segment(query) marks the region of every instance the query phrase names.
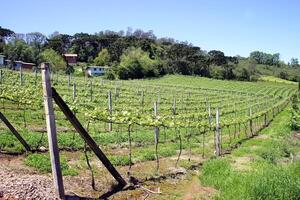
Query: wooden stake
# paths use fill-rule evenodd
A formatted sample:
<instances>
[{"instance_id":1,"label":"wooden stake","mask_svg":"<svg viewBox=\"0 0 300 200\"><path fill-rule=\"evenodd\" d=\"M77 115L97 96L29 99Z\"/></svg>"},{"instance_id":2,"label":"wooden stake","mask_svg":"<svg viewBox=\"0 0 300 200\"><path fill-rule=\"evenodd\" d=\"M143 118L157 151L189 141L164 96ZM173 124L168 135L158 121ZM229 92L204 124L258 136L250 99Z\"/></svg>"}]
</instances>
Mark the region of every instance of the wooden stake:
<instances>
[{"instance_id":1,"label":"wooden stake","mask_svg":"<svg viewBox=\"0 0 300 200\"><path fill-rule=\"evenodd\" d=\"M250 134L251 138L253 135L253 125L252 112L252 107L250 107L249 110L249 115L250 119L249 123L250 127L250 132L251 136Z\"/></svg>"},{"instance_id":2,"label":"wooden stake","mask_svg":"<svg viewBox=\"0 0 300 200\"><path fill-rule=\"evenodd\" d=\"M216 156L221 156L221 136L220 132L219 117L219 108L217 108L216 111L216 126L215 141L215 152Z\"/></svg>"},{"instance_id":3,"label":"wooden stake","mask_svg":"<svg viewBox=\"0 0 300 200\"><path fill-rule=\"evenodd\" d=\"M176 115L176 98L174 96L173 103L173 115Z\"/></svg>"},{"instance_id":4,"label":"wooden stake","mask_svg":"<svg viewBox=\"0 0 300 200\"><path fill-rule=\"evenodd\" d=\"M85 141L100 160L106 168L111 174L118 182L120 187L124 187L126 184L126 182L114 167L96 143L91 137L81 124L77 118L66 104L59 95L53 87L52 89L52 94L54 99L56 103L62 111L73 126L84 140Z\"/></svg>"},{"instance_id":5,"label":"wooden stake","mask_svg":"<svg viewBox=\"0 0 300 200\"><path fill-rule=\"evenodd\" d=\"M111 90L109 90L108 95L108 108L110 116L111 118L112 115L112 94ZM111 133L112 129L112 122L109 122L109 130Z\"/></svg>"},{"instance_id":6,"label":"wooden stake","mask_svg":"<svg viewBox=\"0 0 300 200\"><path fill-rule=\"evenodd\" d=\"M54 111L52 99L51 84L50 80L49 65L48 63L42 63L41 67L42 71L42 77L44 100L45 113L46 117L46 121L48 137L49 147L51 162L53 178L54 184L57 194L60 199L65 199L64 189L62 175L60 165L59 155L59 151L57 141L56 128Z\"/></svg>"},{"instance_id":7,"label":"wooden stake","mask_svg":"<svg viewBox=\"0 0 300 200\"><path fill-rule=\"evenodd\" d=\"M22 66L20 66L20 85L23 85L23 79Z\"/></svg>"},{"instance_id":8,"label":"wooden stake","mask_svg":"<svg viewBox=\"0 0 300 200\"><path fill-rule=\"evenodd\" d=\"M30 146L28 144L17 131L8 120L0 111L0 118L4 123L10 130L21 143L24 147L25 147L26 151L31 151Z\"/></svg>"},{"instance_id":9,"label":"wooden stake","mask_svg":"<svg viewBox=\"0 0 300 200\"><path fill-rule=\"evenodd\" d=\"M76 83L74 83L73 86L73 101L75 101L77 94L76 87Z\"/></svg>"},{"instance_id":10,"label":"wooden stake","mask_svg":"<svg viewBox=\"0 0 300 200\"><path fill-rule=\"evenodd\" d=\"M159 162L158 151L159 135L159 127L155 126L154 130L155 134L155 147L156 155L157 167L157 171L159 168ZM154 114L155 118L157 118L158 112L158 103L156 102L154 102Z\"/></svg>"}]
</instances>

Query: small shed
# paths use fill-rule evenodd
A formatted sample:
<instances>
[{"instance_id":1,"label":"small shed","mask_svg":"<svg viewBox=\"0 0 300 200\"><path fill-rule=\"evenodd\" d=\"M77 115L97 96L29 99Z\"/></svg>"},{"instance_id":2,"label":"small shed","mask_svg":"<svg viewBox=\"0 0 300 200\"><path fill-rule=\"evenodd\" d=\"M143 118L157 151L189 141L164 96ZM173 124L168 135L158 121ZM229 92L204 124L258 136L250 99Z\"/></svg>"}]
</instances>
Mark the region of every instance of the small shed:
<instances>
[{"instance_id":1,"label":"small shed","mask_svg":"<svg viewBox=\"0 0 300 200\"><path fill-rule=\"evenodd\" d=\"M4 61L5 56L0 54L0 66L3 66L5 64Z\"/></svg>"},{"instance_id":2,"label":"small shed","mask_svg":"<svg viewBox=\"0 0 300 200\"><path fill-rule=\"evenodd\" d=\"M75 65L77 62L77 54L70 54L66 53L68 54L63 54L63 56L68 65Z\"/></svg>"},{"instance_id":3,"label":"small shed","mask_svg":"<svg viewBox=\"0 0 300 200\"><path fill-rule=\"evenodd\" d=\"M22 62L22 69L28 70L32 70L35 65L36 67L35 63L32 63Z\"/></svg>"},{"instance_id":4,"label":"small shed","mask_svg":"<svg viewBox=\"0 0 300 200\"><path fill-rule=\"evenodd\" d=\"M37 66L33 63L29 63L21 61L15 61L13 66L13 70L20 70L21 66L22 68L22 70L32 70L34 66Z\"/></svg>"},{"instance_id":5,"label":"small shed","mask_svg":"<svg viewBox=\"0 0 300 200\"><path fill-rule=\"evenodd\" d=\"M110 67L102 66L90 66L86 68L86 72L87 76L101 76L105 74L105 71Z\"/></svg>"}]
</instances>

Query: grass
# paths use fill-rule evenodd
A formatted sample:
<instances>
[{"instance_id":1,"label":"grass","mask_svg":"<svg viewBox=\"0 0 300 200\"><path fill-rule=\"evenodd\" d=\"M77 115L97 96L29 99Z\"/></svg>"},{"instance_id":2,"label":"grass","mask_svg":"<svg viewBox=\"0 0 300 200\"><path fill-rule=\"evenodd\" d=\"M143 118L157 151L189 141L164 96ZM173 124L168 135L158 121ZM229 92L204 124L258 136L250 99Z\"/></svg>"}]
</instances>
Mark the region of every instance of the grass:
<instances>
[{"instance_id":1,"label":"grass","mask_svg":"<svg viewBox=\"0 0 300 200\"><path fill-rule=\"evenodd\" d=\"M290 118L290 107L288 107L276 117L271 124L260 132L262 135L245 142L229 156L208 161L204 164L202 172L201 181L206 185L214 187L220 191L214 198L223 200L232 199L256 199L267 200L300 199L300 162L296 161L295 163L289 164L289 162L282 162L282 160L290 160L290 155L300 152L299 142L293 140L293 133L289 124ZM249 166L250 170L243 171L236 167L236 161L241 157L246 157L253 158L245 164Z\"/></svg>"},{"instance_id":2,"label":"grass","mask_svg":"<svg viewBox=\"0 0 300 200\"><path fill-rule=\"evenodd\" d=\"M291 165L287 167L277 166L270 164L265 167L251 173L240 172L233 169L230 163L227 159L222 158L220 159L210 160L204 164L202 172L201 181L207 185L213 186L221 192L214 199L230 200L248 199L275 200L283 200L287 199L292 200L300 199L300 175L299 171L300 167L299 163Z\"/></svg>"},{"instance_id":3,"label":"grass","mask_svg":"<svg viewBox=\"0 0 300 200\"><path fill-rule=\"evenodd\" d=\"M271 82L282 83L297 85L297 82L295 82L287 80L272 76L262 76L258 79L261 81Z\"/></svg>"},{"instance_id":4,"label":"grass","mask_svg":"<svg viewBox=\"0 0 300 200\"><path fill-rule=\"evenodd\" d=\"M25 164L28 166L32 167L41 173L51 173L51 165L50 158L48 154L29 154L25 159ZM74 168L70 168L65 157L61 157L60 160L60 164L62 172L62 174L66 176L67 175L74 176L78 175L78 173Z\"/></svg>"}]
</instances>

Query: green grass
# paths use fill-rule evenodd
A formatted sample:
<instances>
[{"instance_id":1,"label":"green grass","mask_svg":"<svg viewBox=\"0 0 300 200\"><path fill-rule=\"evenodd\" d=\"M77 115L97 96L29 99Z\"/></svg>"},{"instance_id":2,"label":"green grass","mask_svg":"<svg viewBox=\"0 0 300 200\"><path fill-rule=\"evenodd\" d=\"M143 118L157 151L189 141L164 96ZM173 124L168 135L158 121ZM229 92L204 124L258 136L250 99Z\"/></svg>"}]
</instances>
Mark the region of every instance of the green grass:
<instances>
[{"instance_id":1,"label":"green grass","mask_svg":"<svg viewBox=\"0 0 300 200\"><path fill-rule=\"evenodd\" d=\"M50 158L48 154L31 154L26 157L24 162L25 162L26 165L32 167L41 173L51 173L51 165ZM70 168L65 157L61 157L60 160L60 167L61 165L62 174L66 176L67 175L74 176L78 175L78 173L74 168Z\"/></svg>"},{"instance_id":2,"label":"green grass","mask_svg":"<svg viewBox=\"0 0 300 200\"><path fill-rule=\"evenodd\" d=\"M287 80L272 76L262 76L258 79L261 81L271 82L282 83L297 85L297 82L295 82Z\"/></svg>"},{"instance_id":3,"label":"green grass","mask_svg":"<svg viewBox=\"0 0 300 200\"><path fill-rule=\"evenodd\" d=\"M224 158L220 158L208 161L204 164L202 172L201 181L206 185L215 187L219 192L214 199L230 200L228 199L254 199L269 200L300 199L300 161L290 164L290 155L300 152L299 142L293 140L293 133L289 124L290 116L290 107L288 107L276 117L271 124L260 132L264 136L245 141L240 147L232 152L232 154ZM248 165L249 170L241 170L235 166L240 164L236 162L240 157L247 157L252 158L247 163L243 163L243 166ZM289 162L283 162L284 159Z\"/></svg>"},{"instance_id":4,"label":"green grass","mask_svg":"<svg viewBox=\"0 0 300 200\"><path fill-rule=\"evenodd\" d=\"M248 173L236 171L231 167L230 163L227 159L221 158L220 159L210 160L203 165L201 180L205 185L213 186L220 191L215 197L215 199L230 200L250 199L273 200L287 200L285 199L293 200L300 199L300 175L299 171L300 165L299 163L286 167L279 166L275 166L271 164L252 173Z\"/></svg>"}]
</instances>

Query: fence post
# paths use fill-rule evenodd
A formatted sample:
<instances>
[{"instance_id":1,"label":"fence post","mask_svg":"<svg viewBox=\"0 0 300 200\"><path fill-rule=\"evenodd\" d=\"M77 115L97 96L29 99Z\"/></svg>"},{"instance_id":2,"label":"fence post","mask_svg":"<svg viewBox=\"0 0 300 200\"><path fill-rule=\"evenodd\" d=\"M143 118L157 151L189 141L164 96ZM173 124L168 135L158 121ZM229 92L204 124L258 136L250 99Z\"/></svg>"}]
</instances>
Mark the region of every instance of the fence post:
<instances>
[{"instance_id":1,"label":"fence post","mask_svg":"<svg viewBox=\"0 0 300 200\"><path fill-rule=\"evenodd\" d=\"M76 87L76 83L74 83L73 86L73 101L75 101L77 94Z\"/></svg>"},{"instance_id":2,"label":"fence post","mask_svg":"<svg viewBox=\"0 0 300 200\"><path fill-rule=\"evenodd\" d=\"M3 74L2 68L0 71L0 84L2 84Z\"/></svg>"},{"instance_id":3,"label":"fence post","mask_svg":"<svg viewBox=\"0 0 300 200\"><path fill-rule=\"evenodd\" d=\"M111 90L109 90L108 95L108 109L110 117L112 116L112 94ZM112 129L112 123L110 120L109 125L109 130L111 133Z\"/></svg>"},{"instance_id":4,"label":"fence post","mask_svg":"<svg viewBox=\"0 0 300 200\"><path fill-rule=\"evenodd\" d=\"M159 135L159 127L157 126L156 125L154 129L155 133L155 149L156 155L157 167L157 171L159 167L159 162L158 151ZM156 102L154 102L154 114L155 118L157 118L158 112L158 103Z\"/></svg>"},{"instance_id":5,"label":"fence post","mask_svg":"<svg viewBox=\"0 0 300 200\"><path fill-rule=\"evenodd\" d=\"M54 111L52 99L51 83L50 81L49 64L47 63L42 63L41 67L42 71L42 79L43 91L44 101L46 120L48 137L49 147L51 162L54 185L54 186L58 195L60 199L65 199L64 189L62 175L60 165L59 155L59 151L57 141L56 128Z\"/></svg>"},{"instance_id":6,"label":"fence post","mask_svg":"<svg viewBox=\"0 0 300 200\"><path fill-rule=\"evenodd\" d=\"M23 85L23 79L22 66L20 66L20 85Z\"/></svg>"},{"instance_id":7,"label":"fence post","mask_svg":"<svg viewBox=\"0 0 300 200\"><path fill-rule=\"evenodd\" d=\"M174 97L173 102L173 115L176 115L176 97Z\"/></svg>"},{"instance_id":8,"label":"fence post","mask_svg":"<svg viewBox=\"0 0 300 200\"><path fill-rule=\"evenodd\" d=\"M216 111L216 126L215 141L215 152L216 156L220 156L221 154L221 136L220 131L219 116L219 108L217 108Z\"/></svg>"},{"instance_id":9,"label":"fence post","mask_svg":"<svg viewBox=\"0 0 300 200\"><path fill-rule=\"evenodd\" d=\"M250 137L253 137L253 125L252 112L252 107L250 107L249 110L249 115L250 119L249 123L250 127Z\"/></svg>"}]
</instances>

